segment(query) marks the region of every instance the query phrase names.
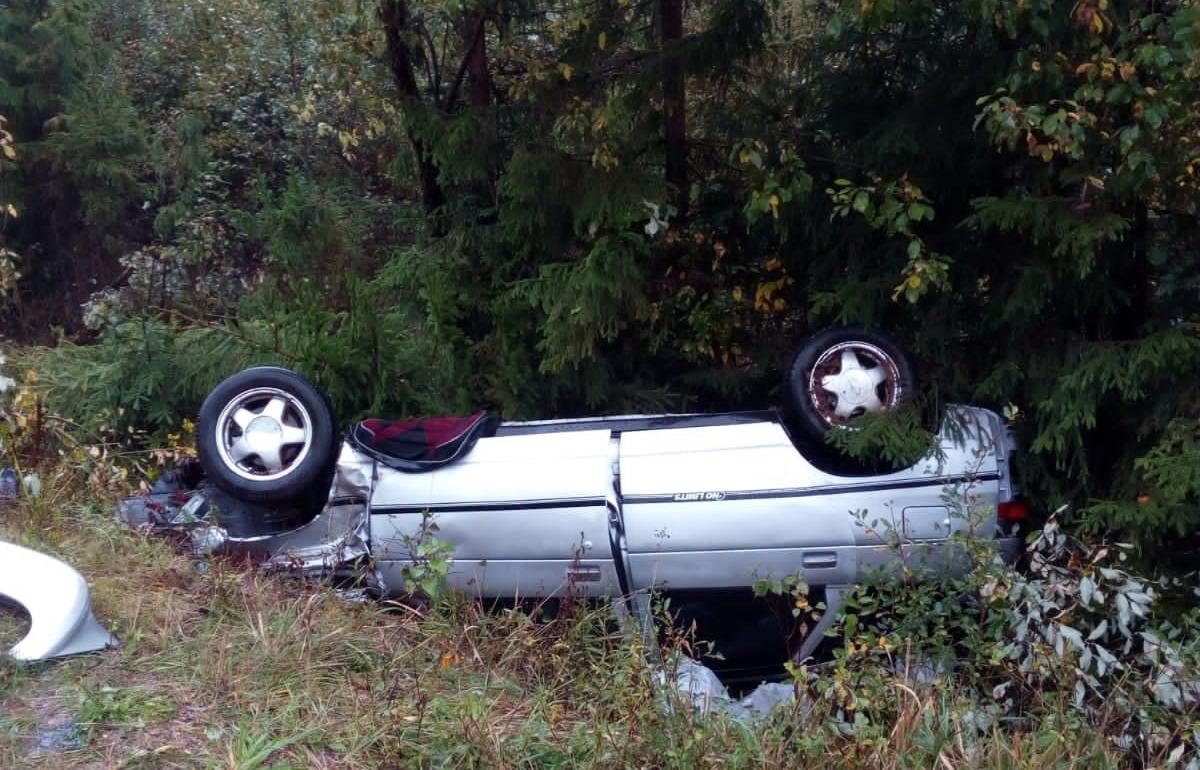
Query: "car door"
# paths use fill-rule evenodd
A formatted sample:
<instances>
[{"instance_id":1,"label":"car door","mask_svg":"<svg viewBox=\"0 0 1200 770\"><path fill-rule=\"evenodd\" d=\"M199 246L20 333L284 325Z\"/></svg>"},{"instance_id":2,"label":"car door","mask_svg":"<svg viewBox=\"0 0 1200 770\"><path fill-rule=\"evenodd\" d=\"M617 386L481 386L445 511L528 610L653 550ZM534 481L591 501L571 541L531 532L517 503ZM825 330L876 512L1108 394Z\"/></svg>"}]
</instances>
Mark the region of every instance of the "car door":
<instances>
[{"instance_id":1,"label":"car door","mask_svg":"<svg viewBox=\"0 0 1200 770\"><path fill-rule=\"evenodd\" d=\"M453 561L448 579L451 587L475 595L491 597L544 597L571 593L582 596L617 595L620 591L609 535L609 513L613 487L614 447L609 429L556 433L501 436L480 439L468 455L456 463L427 474L406 474L383 468L376 483L372 503L372 547L390 586L401 582L404 565L411 563L412 538L419 537L423 518L437 525L435 536L453 546Z\"/></svg>"},{"instance_id":2,"label":"car door","mask_svg":"<svg viewBox=\"0 0 1200 770\"><path fill-rule=\"evenodd\" d=\"M620 445L620 484L632 588L639 589L654 587L681 589L747 586L757 579L796 573L803 569L813 582L843 582L854 574L854 534L849 508L803 495L814 482L815 470L799 455L779 423L767 422L659 430L622 434Z\"/></svg>"},{"instance_id":3,"label":"car door","mask_svg":"<svg viewBox=\"0 0 1200 770\"><path fill-rule=\"evenodd\" d=\"M940 566L948 538L968 528L985 537L992 537L997 490L995 454L986 426L942 437L940 450L895 473L856 477L835 476L817 469L797 451L780 423L767 421L757 423L683 428L622 434L620 448L620 484L632 588L704 589L753 585L756 580L800 573L813 585L853 583L880 571L894 571L908 562ZM955 494L980 517L982 525L953 511Z\"/></svg>"}]
</instances>

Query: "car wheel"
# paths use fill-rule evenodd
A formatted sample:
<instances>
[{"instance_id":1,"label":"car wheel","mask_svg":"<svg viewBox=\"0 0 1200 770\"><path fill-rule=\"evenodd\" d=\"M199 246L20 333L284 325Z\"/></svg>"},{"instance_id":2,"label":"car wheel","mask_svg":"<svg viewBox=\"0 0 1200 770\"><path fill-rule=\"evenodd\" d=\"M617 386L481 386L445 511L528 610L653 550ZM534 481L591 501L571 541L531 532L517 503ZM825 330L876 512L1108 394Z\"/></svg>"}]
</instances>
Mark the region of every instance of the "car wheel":
<instances>
[{"instance_id":1,"label":"car wheel","mask_svg":"<svg viewBox=\"0 0 1200 770\"><path fill-rule=\"evenodd\" d=\"M786 406L795 428L809 439L821 441L830 429L846 429L852 419L863 414L893 410L914 396L917 384L914 370L903 350L894 340L884 334L855 327L839 327L818 332L804 341L798 350L789 369L785 386Z\"/></svg>"},{"instance_id":2,"label":"car wheel","mask_svg":"<svg viewBox=\"0 0 1200 770\"><path fill-rule=\"evenodd\" d=\"M216 486L240 500L257 503L284 504L326 499L336 456L335 416L326 398L313 384L295 372L279 367L253 367L225 379L208 396L201 407L197 427L198 456L205 473Z\"/></svg>"}]
</instances>

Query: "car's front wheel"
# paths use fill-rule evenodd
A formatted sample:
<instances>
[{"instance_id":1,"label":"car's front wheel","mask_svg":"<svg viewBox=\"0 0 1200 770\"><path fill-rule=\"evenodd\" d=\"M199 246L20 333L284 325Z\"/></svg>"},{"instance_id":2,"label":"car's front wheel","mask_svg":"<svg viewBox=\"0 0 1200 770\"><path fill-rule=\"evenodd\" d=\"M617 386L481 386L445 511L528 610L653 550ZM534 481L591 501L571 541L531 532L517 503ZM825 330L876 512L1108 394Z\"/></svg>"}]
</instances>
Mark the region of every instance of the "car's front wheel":
<instances>
[{"instance_id":1,"label":"car's front wheel","mask_svg":"<svg viewBox=\"0 0 1200 770\"><path fill-rule=\"evenodd\" d=\"M280 367L254 367L232 375L214 388L201 407L196 430L199 460L210 481L232 496L248 502L278 504L325 500L336 457L335 417L327 400L313 384L295 372Z\"/></svg>"}]
</instances>

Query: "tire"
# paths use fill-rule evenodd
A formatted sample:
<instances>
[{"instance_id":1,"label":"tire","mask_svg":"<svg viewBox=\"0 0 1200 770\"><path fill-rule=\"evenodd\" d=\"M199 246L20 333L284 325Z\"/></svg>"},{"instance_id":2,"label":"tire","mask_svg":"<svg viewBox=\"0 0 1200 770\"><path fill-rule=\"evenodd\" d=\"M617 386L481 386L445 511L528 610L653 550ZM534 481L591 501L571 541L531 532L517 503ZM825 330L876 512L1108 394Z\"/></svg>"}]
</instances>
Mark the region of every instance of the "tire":
<instances>
[{"instance_id":1,"label":"tire","mask_svg":"<svg viewBox=\"0 0 1200 770\"><path fill-rule=\"evenodd\" d=\"M834 327L814 334L801 344L788 370L784 388L785 408L793 428L805 439L822 443L829 430L849 428L851 419L864 413L894 410L915 397L917 385L915 371L900 345L884 334L855 327Z\"/></svg>"},{"instance_id":2,"label":"tire","mask_svg":"<svg viewBox=\"0 0 1200 770\"><path fill-rule=\"evenodd\" d=\"M251 503L294 504L304 508L326 501L337 452L335 415L326 397L309 381L293 371L278 367L253 367L233 375L216 386L201 406L197 426L198 459L211 483L237 499Z\"/></svg>"}]
</instances>

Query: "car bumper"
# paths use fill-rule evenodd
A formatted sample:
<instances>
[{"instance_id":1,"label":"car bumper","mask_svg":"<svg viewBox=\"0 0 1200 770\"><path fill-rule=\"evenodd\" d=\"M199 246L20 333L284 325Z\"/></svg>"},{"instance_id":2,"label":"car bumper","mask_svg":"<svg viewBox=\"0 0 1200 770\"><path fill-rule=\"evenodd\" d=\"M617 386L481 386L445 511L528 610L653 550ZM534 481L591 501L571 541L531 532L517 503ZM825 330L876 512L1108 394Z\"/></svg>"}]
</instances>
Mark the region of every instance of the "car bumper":
<instances>
[{"instance_id":1,"label":"car bumper","mask_svg":"<svg viewBox=\"0 0 1200 770\"><path fill-rule=\"evenodd\" d=\"M996 537L996 546L1002 558L1006 564L1012 564L1016 562L1024 551L1025 545L1024 537L1016 536Z\"/></svg>"},{"instance_id":2,"label":"car bumper","mask_svg":"<svg viewBox=\"0 0 1200 770\"><path fill-rule=\"evenodd\" d=\"M34 661L99 650L116 643L116 638L96 620L91 609L89 588L85 579L71 566L50 556L16 545L0 542L0 596L6 597L23 606L31 617L30 631L9 652L13 658L23 661Z\"/></svg>"}]
</instances>

